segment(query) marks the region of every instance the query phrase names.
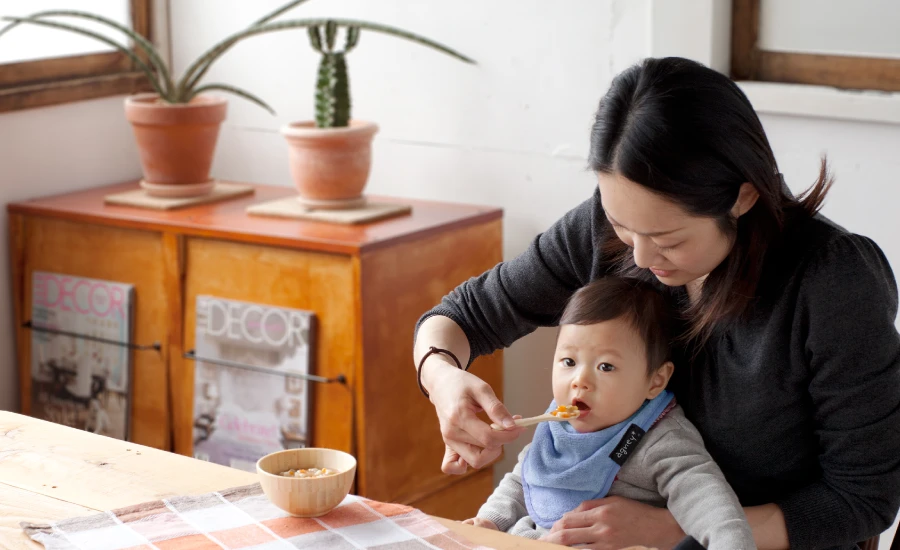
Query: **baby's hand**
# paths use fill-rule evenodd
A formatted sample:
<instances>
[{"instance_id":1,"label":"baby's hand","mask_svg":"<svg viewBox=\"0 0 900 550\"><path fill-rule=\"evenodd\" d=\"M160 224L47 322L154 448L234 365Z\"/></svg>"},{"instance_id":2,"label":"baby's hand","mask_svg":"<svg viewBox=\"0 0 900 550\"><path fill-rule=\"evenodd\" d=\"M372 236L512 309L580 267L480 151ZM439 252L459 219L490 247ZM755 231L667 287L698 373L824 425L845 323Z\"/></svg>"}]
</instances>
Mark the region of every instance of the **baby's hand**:
<instances>
[{"instance_id":1,"label":"baby's hand","mask_svg":"<svg viewBox=\"0 0 900 550\"><path fill-rule=\"evenodd\" d=\"M475 518L471 518L464 521L462 523L484 528L495 530L499 530L498 528L492 521L476 517Z\"/></svg>"}]
</instances>

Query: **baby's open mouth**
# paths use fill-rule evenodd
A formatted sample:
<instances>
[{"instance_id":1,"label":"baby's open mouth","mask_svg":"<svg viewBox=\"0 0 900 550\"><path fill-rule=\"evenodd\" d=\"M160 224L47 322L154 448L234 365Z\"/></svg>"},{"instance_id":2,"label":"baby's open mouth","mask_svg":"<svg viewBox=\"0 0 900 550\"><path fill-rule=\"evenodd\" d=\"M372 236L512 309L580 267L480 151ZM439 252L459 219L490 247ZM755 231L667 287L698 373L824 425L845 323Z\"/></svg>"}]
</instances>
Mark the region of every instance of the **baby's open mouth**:
<instances>
[{"instance_id":1,"label":"baby's open mouth","mask_svg":"<svg viewBox=\"0 0 900 550\"><path fill-rule=\"evenodd\" d=\"M575 398L572 402L572 406L573 405L577 407L580 413L579 418L589 414L591 407L584 402L579 399Z\"/></svg>"}]
</instances>

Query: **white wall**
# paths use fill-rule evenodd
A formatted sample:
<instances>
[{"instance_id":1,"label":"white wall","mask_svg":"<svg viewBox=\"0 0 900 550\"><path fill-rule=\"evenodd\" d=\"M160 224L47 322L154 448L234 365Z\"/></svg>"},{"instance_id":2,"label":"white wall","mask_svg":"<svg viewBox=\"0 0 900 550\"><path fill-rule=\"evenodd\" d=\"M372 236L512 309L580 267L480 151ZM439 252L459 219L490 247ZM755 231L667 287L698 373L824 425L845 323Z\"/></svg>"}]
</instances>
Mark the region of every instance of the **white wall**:
<instances>
[{"instance_id":1,"label":"white wall","mask_svg":"<svg viewBox=\"0 0 900 550\"><path fill-rule=\"evenodd\" d=\"M13 314L10 299L7 214L5 203L101 185L140 177L140 166L130 127L124 119L123 97L113 97L58 106L0 114L0 203L4 204L0 218L0 286L5 294L0 301L0 410L18 410L19 403L17 373L15 364Z\"/></svg>"}]
</instances>

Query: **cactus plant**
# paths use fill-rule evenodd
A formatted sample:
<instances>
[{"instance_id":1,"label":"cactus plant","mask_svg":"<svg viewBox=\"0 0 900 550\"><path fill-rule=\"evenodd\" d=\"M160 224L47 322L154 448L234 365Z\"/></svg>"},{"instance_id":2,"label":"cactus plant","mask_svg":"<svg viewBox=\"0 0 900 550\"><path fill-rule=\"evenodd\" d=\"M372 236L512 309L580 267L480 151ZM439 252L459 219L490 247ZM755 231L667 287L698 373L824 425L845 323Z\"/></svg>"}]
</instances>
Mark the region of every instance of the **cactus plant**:
<instances>
[{"instance_id":1,"label":"cactus plant","mask_svg":"<svg viewBox=\"0 0 900 550\"><path fill-rule=\"evenodd\" d=\"M359 22L351 24L338 20L329 20L323 25L314 25L307 28L312 48L321 55L316 82L315 107L315 119L317 127L324 128L347 127L351 117L351 98L345 56L357 46L362 28L370 29L410 40L417 43L434 48L467 63L473 63L471 59L427 39L389 27ZM345 25L345 43L342 50L334 49L339 29L341 25Z\"/></svg>"},{"instance_id":2,"label":"cactus plant","mask_svg":"<svg viewBox=\"0 0 900 550\"><path fill-rule=\"evenodd\" d=\"M72 10L50 10L35 13L26 17L3 17L9 24L0 30L0 37L22 23L63 30L89 37L104 43L127 55L144 74L161 101L172 104L184 104L205 91L218 90L236 95L257 104L274 114L274 110L261 99L242 89L221 83L199 85L207 71L223 54L240 41L255 35L300 28L309 28L310 37L318 36L312 43L323 56L319 71L319 85L316 99L318 120L321 107L323 125L338 126L349 118L350 106L344 55L355 46L362 28L407 39L425 45L469 63L470 59L441 44L405 31L384 25L344 19L301 19L271 22L274 18L309 0L292 0L244 29L224 39L205 52L188 67L180 78L176 79L158 51L148 40L132 30L114 21L91 13ZM128 45L73 24L47 20L52 17L74 18L98 22L123 33L143 55L135 52ZM340 52L333 51L336 35L340 26L348 29L345 49ZM325 32L324 43L319 35L324 26Z\"/></svg>"}]
</instances>

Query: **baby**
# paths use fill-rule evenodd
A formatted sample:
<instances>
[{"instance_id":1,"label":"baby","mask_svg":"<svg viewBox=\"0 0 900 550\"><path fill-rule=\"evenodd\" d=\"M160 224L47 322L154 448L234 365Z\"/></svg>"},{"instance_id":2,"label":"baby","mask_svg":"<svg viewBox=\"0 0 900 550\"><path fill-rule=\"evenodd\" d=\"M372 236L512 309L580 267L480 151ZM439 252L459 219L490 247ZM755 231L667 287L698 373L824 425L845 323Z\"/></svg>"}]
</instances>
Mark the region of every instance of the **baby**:
<instances>
[{"instance_id":1,"label":"baby","mask_svg":"<svg viewBox=\"0 0 900 550\"><path fill-rule=\"evenodd\" d=\"M548 410L555 410L558 404L578 406L579 416L566 422L539 423L531 443L521 452L514 470L506 475L470 523L538 540L557 521L584 501L616 495L669 509L685 533L709 549L756 549L741 503L706 450L700 435L666 388L674 369L668 353L672 336L671 319L662 295L649 284L629 279L609 277L588 284L573 295L562 313L552 372L553 401Z\"/></svg>"}]
</instances>

